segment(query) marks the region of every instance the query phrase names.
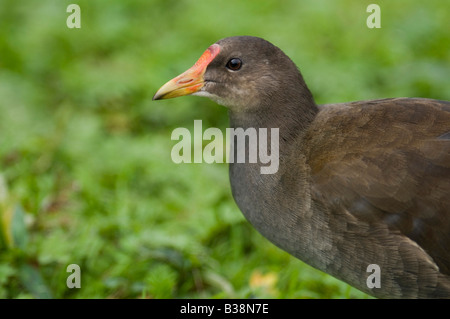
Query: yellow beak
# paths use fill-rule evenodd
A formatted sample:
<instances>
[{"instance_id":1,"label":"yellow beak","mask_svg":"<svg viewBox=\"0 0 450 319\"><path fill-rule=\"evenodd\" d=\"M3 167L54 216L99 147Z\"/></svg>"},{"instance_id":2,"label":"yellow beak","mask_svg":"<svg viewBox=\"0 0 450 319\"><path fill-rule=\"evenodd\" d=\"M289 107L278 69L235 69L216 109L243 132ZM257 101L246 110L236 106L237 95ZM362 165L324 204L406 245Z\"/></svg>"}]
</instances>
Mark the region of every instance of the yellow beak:
<instances>
[{"instance_id":1,"label":"yellow beak","mask_svg":"<svg viewBox=\"0 0 450 319\"><path fill-rule=\"evenodd\" d=\"M204 85L204 80L203 76L209 63L216 57L220 50L220 46L216 44L213 44L206 50L195 64L189 69L183 73L164 84L156 93L153 98L153 100L168 99L191 94L200 90Z\"/></svg>"}]
</instances>

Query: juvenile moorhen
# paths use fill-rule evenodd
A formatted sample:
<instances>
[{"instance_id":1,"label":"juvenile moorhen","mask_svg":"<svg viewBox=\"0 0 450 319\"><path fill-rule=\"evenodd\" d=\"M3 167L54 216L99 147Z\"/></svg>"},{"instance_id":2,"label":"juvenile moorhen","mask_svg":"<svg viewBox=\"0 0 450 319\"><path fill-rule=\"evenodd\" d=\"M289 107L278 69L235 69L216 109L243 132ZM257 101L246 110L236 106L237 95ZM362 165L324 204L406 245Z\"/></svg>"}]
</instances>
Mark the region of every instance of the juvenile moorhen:
<instances>
[{"instance_id":1,"label":"juvenile moorhen","mask_svg":"<svg viewBox=\"0 0 450 319\"><path fill-rule=\"evenodd\" d=\"M248 221L260 232L277 246L316 268L328 273L373 296L385 298L450 298L450 102L420 98L396 98L323 105L316 104L297 67L279 48L260 38L245 36L224 38L210 46L192 68L162 86L153 99L164 99L191 94L208 97L229 109L230 126L234 128L279 128L279 170L273 174L261 174L260 168L264 163L231 163L229 170L233 197ZM367 279L371 274L367 267L372 264L379 265L381 286L368 288Z\"/></svg>"}]
</instances>

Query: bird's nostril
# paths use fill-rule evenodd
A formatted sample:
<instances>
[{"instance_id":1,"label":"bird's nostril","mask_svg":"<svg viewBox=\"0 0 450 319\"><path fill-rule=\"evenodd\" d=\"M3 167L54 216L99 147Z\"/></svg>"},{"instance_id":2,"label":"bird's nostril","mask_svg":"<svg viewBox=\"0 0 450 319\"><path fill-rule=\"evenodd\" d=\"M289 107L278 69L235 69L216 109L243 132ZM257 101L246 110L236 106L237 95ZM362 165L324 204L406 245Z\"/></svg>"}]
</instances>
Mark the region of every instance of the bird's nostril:
<instances>
[{"instance_id":1,"label":"bird's nostril","mask_svg":"<svg viewBox=\"0 0 450 319\"><path fill-rule=\"evenodd\" d=\"M193 79L189 79L185 80L181 80L176 83L178 84L185 84L189 83L193 81Z\"/></svg>"}]
</instances>

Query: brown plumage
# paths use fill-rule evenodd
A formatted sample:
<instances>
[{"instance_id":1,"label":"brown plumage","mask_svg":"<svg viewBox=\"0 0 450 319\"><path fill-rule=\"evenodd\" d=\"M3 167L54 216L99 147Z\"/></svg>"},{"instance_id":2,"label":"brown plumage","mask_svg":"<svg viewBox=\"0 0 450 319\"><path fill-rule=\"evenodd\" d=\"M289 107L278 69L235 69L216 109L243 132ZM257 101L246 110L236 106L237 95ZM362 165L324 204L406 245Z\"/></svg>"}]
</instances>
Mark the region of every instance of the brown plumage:
<instances>
[{"instance_id":1,"label":"brown plumage","mask_svg":"<svg viewBox=\"0 0 450 319\"><path fill-rule=\"evenodd\" d=\"M252 37L234 37L221 40L209 48L195 66L162 87L155 95L154 100L190 94L206 96L229 108L230 127L279 128L279 170L274 174L260 174L261 163L230 163L230 180L234 199L248 220L266 237L279 247L311 265L377 297L412 298L450 298L450 102L417 98L398 98L317 106L300 73L293 62L279 49L263 39ZM381 270L381 288L369 288L366 281L369 274L366 268L371 264L378 264Z\"/></svg>"}]
</instances>

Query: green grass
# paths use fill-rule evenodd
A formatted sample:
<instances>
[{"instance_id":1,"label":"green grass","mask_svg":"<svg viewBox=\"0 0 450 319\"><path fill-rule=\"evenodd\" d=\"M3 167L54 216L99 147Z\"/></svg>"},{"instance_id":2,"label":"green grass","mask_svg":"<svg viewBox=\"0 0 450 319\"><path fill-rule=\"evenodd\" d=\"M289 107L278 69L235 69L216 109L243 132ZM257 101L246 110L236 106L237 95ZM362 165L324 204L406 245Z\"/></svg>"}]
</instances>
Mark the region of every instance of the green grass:
<instances>
[{"instance_id":1,"label":"green grass","mask_svg":"<svg viewBox=\"0 0 450 319\"><path fill-rule=\"evenodd\" d=\"M203 127L226 128L227 111L206 99L192 97L156 102L150 99L163 83L191 66L205 49L220 38L235 35L259 35L282 48L299 66L318 103L326 103L399 96L416 96L450 100L450 53L449 5L447 1L378 1L382 11L382 29L368 29L366 7L372 1L216 1L158 1L80 0L82 29L68 29L66 7L74 1L45 0L31 5L12 0L0 0L0 31L0 298L367 298L364 294L329 276L315 270L278 249L256 232L245 220L231 197L226 164L174 164L170 158L172 130L177 127L192 128L194 119L203 119ZM81 268L81 289L68 289L66 284L68 264L78 264Z\"/></svg>"}]
</instances>

